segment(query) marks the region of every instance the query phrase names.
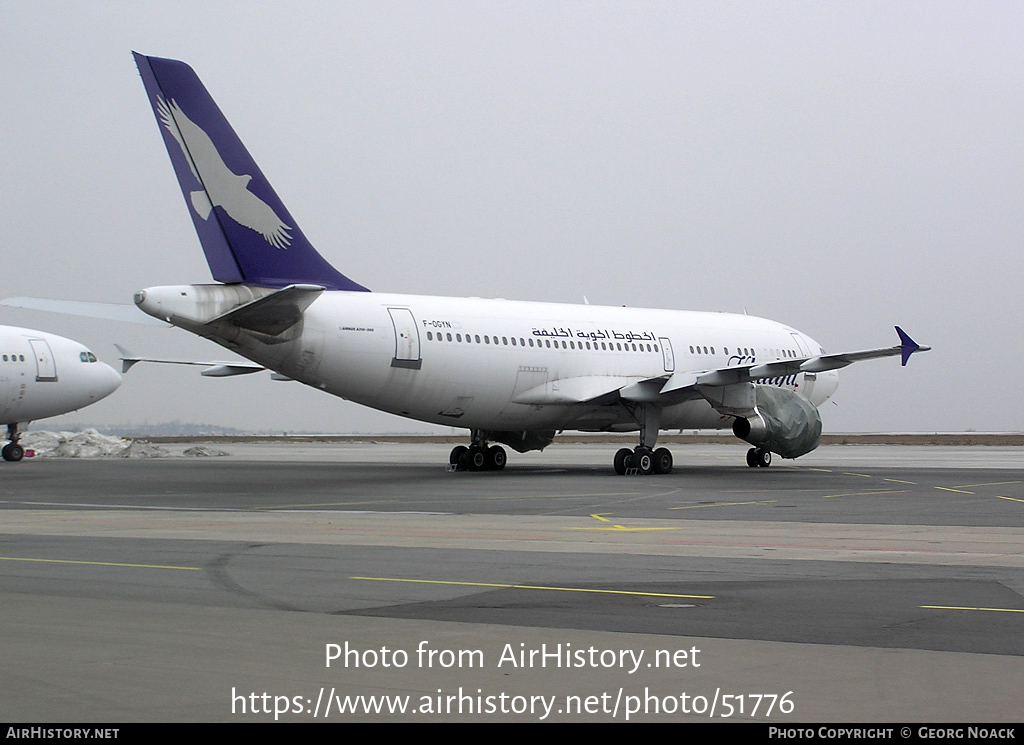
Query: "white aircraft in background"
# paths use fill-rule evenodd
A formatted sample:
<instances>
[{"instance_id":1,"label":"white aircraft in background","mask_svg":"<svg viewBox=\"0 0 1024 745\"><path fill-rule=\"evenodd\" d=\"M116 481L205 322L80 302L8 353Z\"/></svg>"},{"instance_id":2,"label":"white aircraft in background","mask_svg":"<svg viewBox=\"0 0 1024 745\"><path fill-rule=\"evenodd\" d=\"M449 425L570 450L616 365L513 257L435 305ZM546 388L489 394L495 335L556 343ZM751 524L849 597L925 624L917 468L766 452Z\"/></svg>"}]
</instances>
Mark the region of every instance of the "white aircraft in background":
<instances>
[{"instance_id":1,"label":"white aircraft in background","mask_svg":"<svg viewBox=\"0 0 1024 745\"><path fill-rule=\"evenodd\" d=\"M105 363L99 362L94 354L78 342L53 334L22 328L0 325L0 423L7 423L7 443L0 452L5 461L20 461L25 454L20 442L19 424L70 412L95 403L115 391L121 383L121 376Z\"/></svg>"},{"instance_id":2,"label":"white aircraft in background","mask_svg":"<svg viewBox=\"0 0 1024 745\"><path fill-rule=\"evenodd\" d=\"M673 464L671 452L655 446L660 429L730 428L752 446L747 455L748 466L770 466L772 453L792 459L813 450L820 443L821 421L817 408L837 389L837 369L861 360L900 355L903 365L920 347L898 327L899 345L842 354L827 354L815 340L787 325L746 315L373 293L335 270L309 243L192 69L182 62L135 54L135 61L216 284L151 287L135 293L135 304L149 315L213 341L253 361L256 365L218 363L211 375L234 375L265 367L282 379L291 379L366 406L426 422L468 428L470 443L453 448L448 463L456 470L501 470L507 462L503 443L520 452L545 448L560 430L639 432L638 446L616 452L613 462L616 473L669 473ZM126 366L145 360L122 352Z\"/></svg>"}]
</instances>

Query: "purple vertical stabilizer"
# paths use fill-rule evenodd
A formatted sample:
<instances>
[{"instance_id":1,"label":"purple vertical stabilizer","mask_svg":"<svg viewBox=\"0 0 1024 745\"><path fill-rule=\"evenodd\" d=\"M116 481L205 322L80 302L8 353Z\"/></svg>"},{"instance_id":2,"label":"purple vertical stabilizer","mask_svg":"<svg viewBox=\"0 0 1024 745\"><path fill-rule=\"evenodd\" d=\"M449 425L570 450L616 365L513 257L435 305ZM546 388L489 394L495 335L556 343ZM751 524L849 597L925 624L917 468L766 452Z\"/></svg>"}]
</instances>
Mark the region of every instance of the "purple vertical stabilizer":
<instances>
[{"instance_id":1,"label":"purple vertical stabilizer","mask_svg":"<svg viewBox=\"0 0 1024 745\"><path fill-rule=\"evenodd\" d=\"M331 290L368 291L338 272L311 246L193 70L185 62L133 54L214 279L220 282L282 287L293 284L319 285Z\"/></svg>"}]
</instances>

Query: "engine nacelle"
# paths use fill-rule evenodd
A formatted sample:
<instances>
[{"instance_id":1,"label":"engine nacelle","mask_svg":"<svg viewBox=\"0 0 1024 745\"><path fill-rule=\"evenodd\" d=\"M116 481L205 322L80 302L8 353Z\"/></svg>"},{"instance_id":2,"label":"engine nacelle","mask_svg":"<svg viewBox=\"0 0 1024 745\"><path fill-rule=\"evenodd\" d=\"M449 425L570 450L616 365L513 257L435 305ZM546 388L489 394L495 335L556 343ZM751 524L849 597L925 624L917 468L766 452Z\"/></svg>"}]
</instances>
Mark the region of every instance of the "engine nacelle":
<instances>
[{"instance_id":1,"label":"engine nacelle","mask_svg":"<svg viewBox=\"0 0 1024 745\"><path fill-rule=\"evenodd\" d=\"M733 434L756 447L764 448L785 458L795 458L815 450L820 443L822 427L820 415L816 408L807 398L791 390L761 385L755 387L755 412L753 416L736 418L733 425Z\"/></svg>"}]
</instances>

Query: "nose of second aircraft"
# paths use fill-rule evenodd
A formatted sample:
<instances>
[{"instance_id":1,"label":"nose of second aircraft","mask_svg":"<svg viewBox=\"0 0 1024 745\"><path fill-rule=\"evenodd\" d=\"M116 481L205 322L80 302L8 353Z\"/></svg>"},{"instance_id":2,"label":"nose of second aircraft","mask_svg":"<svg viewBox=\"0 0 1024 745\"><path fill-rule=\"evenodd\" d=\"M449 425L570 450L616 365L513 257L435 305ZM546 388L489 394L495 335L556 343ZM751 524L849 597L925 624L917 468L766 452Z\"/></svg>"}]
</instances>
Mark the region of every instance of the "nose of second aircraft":
<instances>
[{"instance_id":1,"label":"nose of second aircraft","mask_svg":"<svg viewBox=\"0 0 1024 745\"><path fill-rule=\"evenodd\" d=\"M108 365L102 362L97 362L90 365L88 371L90 383L90 393L93 401L97 401L113 393L121 384L122 380L121 375Z\"/></svg>"}]
</instances>

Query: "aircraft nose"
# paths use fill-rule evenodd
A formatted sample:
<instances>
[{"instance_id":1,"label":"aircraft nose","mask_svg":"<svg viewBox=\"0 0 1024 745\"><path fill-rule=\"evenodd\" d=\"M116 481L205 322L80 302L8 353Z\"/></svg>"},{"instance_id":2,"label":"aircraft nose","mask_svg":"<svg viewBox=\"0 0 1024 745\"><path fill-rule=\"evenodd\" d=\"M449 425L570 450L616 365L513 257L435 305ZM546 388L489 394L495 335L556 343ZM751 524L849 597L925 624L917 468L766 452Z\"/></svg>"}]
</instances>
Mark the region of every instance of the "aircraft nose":
<instances>
[{"instance_id":1,"label":"aircraft nose","mask_svg":"<svg viewBox=\"0 0 1024 745\"><path fill-rule=\"evenodd\" d=\"M99 400L111 394L121 385L122 379L120 374L107 364L100 362L96 362L91 366L90 374L93 380L93 400Z\"/></svg>"}]
</instances>

